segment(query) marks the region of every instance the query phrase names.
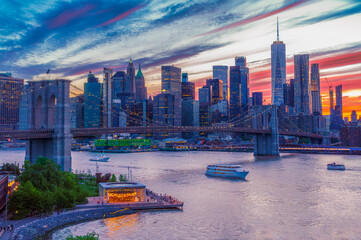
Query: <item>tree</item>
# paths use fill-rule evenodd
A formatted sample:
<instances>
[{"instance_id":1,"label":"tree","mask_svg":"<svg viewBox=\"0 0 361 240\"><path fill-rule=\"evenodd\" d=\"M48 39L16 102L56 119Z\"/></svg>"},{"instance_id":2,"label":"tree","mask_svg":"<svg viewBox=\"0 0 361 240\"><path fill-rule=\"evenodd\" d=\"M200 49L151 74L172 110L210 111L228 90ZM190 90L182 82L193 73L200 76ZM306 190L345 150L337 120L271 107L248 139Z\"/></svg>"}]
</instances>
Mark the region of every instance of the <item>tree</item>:
<instances>
[{"instance_id":1,"label":"tree","mask_svg":"<svg viewBox=\"0 0 361 240\"><path fill-rule=\"evenodd\" d=\"M74 236L70 235L65 239L68 240L99 240L99 235L94 232L90 233L86 234L88 235L80 236Z\"/></svg>"},{"instance_id":2,"label":"tree","mask_svg":"<svg viewBox=\"0 0 361 240\"><path fill-rule=\"evenodd\" d=\"M115 175L113 173L110 180L110 182L116 182L117 180Z\"/></svg>"},{"instance_id":3,"label":"tree","mask_svg":"<svg viewBox=\"0 0 361 240\"><path fill-rule=\"evenodd\" d=\"M119 182L126 182L127 181L125 176L121 174L119 176Z\"/></svg>"},{"instance_id":4,"label":"tree","mask_svg":"<svg viewBox=\"0 0 361 240\"><path fill-rule=\"evenodd\" d=\"M19 189L10 196L9 209L21 216L27 216L52 211L55 209L69 208L74 207L75 203L80 202L85 202L88 193L79 184L75 177L75 175L69 172L62 172L59 166L54 161L44 158L38 158L35 164L30 164L29 162L25 162L24 167L24 172L18 178L20 181Z\"/></svg>"},{"instance_id":5,"label":"tree","mask_svg":"<svg viewBox=\"0 0 361 240\"><path fill-rule=\"evenodd\" d=\"M14 163L4 163L1 170L4 171L13 172L17 175L20 175L20 170L18 166L19 165L17 165Z\"/></svg>"}]
</instances>

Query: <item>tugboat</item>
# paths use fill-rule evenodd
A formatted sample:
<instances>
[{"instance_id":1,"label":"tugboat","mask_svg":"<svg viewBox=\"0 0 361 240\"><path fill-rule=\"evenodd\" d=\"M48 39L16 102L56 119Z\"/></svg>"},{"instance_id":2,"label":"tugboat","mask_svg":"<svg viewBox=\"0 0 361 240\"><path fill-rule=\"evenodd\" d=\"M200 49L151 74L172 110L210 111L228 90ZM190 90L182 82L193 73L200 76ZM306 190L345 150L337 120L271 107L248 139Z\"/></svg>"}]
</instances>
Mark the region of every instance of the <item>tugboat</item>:
<instances>
[{"instance_id":1,"label":"tugboat","mask_svg":"<svg viewBox=\"0 0 361 240\"><path fill-rule=\"evenodd\" d=\"M244 179L249 172L242 169L243 168L239 165L219 164L217 165L208 165L207 168L205 175L215 177L231 178Z\"/></svg>"},{"instance_id":2,"label":"tugboat","mask_svg":"<svg viewBox=\"0 0 361 240\"><path fill-rule=\"evenodd\" d=\"M345 170L345 165L343 164L337 164L334 162L335 163L327 164L327 169L330 170L341 170L341 171Z\"/></svg>"}]
</instances>

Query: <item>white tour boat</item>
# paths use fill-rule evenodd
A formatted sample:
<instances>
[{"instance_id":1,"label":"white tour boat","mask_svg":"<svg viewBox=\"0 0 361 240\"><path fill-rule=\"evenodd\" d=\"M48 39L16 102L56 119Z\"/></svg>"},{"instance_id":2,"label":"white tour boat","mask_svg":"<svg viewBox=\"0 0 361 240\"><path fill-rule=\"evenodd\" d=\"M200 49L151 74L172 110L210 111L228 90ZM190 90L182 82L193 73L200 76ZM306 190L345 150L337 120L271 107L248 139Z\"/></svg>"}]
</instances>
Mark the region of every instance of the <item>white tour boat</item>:
<instances>
[{"instance_id":1,"label":"white tour boat","mask_svg":"<svg viewBox=\"0 0 361 240\"><path fill-rule=\"evenodd\" d=\"M242 169L243 168L239 165L222 164L219 164L215 165L208 165L207 168L205 175L215 177L232 178L236 178L245 179L246 176L249 172Z\"/></svg>"}]
</instances>

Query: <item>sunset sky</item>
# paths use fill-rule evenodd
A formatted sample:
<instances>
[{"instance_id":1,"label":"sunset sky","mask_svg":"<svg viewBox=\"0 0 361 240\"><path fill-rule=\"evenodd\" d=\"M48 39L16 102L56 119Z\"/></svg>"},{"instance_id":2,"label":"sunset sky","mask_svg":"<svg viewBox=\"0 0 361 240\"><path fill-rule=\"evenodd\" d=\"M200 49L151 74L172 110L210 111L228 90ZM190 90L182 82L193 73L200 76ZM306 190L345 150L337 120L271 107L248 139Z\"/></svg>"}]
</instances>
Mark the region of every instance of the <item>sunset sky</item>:
<instances>
[{"instance_id":1,"label":"sunset sky","mask_svg":"<svg viewBox=\"0 0 361 240\"><path fill-rule=\"evenodd\" d=\"M26 1L1 1L0 8L0 71L11 71L13 76L32 80L43 79L46 71L51 67L51 78L64 78L74 80L75 85L82 87L90 70L102 80L102 67L112 67L116 70L125 70L130 55L136 64L141 63L150 95L160 93L160 65L174 65L189 73L189 79L199 87L205 84L205 79L211 77L213 65L234 65L234 56L246 56L250 73L250 91L262 91L266 100L270 102L271 92L270 65L271 45L276 39L276 18L279 17L280 29L280 39L286 44L287 64L287 79L293 78L293 55L304 53L310 54L310 63L319 63L321 72L321 86L324 114L329 114L328 84L326 78L332 86L343 84L343 102L344 116L348 116L352 110L358 110L361 115L361 0L302 0L298 1L262 0L243 1L237 0L215 0L211 1L193 0L150 0L146 1L102 0L38 0Z\"/></svg>"}]
</instances>

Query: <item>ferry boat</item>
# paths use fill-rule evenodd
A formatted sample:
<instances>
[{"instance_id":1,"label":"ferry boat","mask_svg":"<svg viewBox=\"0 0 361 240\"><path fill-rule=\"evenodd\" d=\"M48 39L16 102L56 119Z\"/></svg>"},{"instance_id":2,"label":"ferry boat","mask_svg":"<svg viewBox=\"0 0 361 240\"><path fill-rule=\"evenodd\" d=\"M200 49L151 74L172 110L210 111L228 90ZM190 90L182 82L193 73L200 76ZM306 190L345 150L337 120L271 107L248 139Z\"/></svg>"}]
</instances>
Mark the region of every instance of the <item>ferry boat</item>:
<instances>
[{"instance_id":1,"label":"ferry boat","mask_svg":"<svg viewBox=\"0 0 361 240\"><path fill-rule=\"evenodd\" d=\"M345 170L345 165L343 164L337 164L334 162L335 163L327 164L327 169L330 170Z\"/></svg>"},{"instance_id":2,"label":"ferry boat","mask_svg":"<svg viewBox=\"0 0 361 240\"><path fill-rule=\"evenodd\" d=\"M245 179L246 176L249 172L242 169L243 168L239 165L222 164L218 164L216 165L208 165L207 168L205 175L215 177L234 178Z\"/></svg>"},{"instance_id":3,"label":"ferry boat","mask_svg":"<svg viewBox=\"0 0 361 240\"><path fill-rule=\"evenodd\" d=\"M110 157L109 157L105 155L98 155L96 156L90 157L89 161L105 162L106 162L108 161Z\"/></svg>"}]
</instances>

